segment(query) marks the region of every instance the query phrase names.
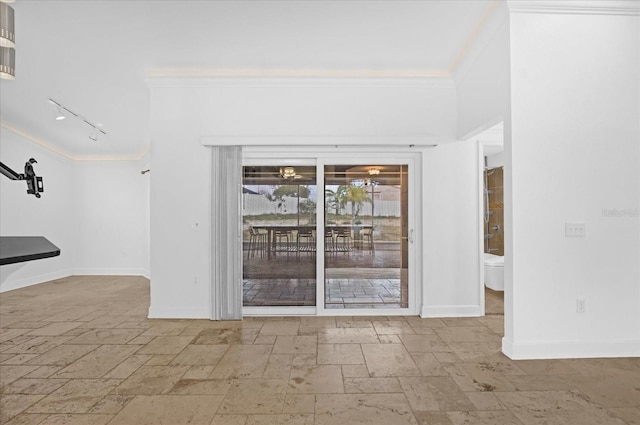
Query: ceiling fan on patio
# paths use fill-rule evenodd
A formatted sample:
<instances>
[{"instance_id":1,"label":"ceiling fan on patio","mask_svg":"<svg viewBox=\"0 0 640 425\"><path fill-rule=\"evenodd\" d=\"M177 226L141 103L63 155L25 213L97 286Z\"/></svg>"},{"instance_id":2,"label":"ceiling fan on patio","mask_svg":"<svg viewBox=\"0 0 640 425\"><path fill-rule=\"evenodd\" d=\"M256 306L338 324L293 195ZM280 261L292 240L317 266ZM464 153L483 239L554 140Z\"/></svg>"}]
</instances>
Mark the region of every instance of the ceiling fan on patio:
<instances>
[{"instance_id":1,"label":"ceiling fan on patio","mask_svg":"<svg viewBox=\"0 0 640 425\"><path fill-rule=\"evenodd\" d=\"M303 178L303 176L299 174L296 173L295 168L290 166L285 166L287 167L281 167L280 170L280 175L283 179L288 180L294 179L299 179Z\"/></svg>"}]
</instances>

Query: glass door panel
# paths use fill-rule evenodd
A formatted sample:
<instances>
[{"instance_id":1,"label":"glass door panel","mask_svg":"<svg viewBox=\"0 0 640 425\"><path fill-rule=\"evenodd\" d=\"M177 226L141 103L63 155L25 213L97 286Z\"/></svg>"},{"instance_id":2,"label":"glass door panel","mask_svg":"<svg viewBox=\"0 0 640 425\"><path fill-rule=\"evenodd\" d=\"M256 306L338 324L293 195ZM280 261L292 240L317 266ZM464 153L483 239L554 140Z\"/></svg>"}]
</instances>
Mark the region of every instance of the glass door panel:
<instances>
[{"instance_id":1,"label":"glass door panel","mask_svg":"<svg viewBox=\"0 0 640 425\"><path fill-rule=\"evenodd\" d=\"M243 167L242 207L243 215L243 307L271 306L316 306L316 209L317 199L316 166L247 166Z\"/></svg>"},{"instance_id":2,"label":"glass door panel","mask_svg":"<svg viewBox=\"0 0 640 425\"><path fill-rule=\"evenodd\" d=\"M324 180L325 228L324 235L325 267L324 292L325 309L408 308L408 247L409 243L408 208L408 165L324 165Z\"/></svg>"}]
</instances>

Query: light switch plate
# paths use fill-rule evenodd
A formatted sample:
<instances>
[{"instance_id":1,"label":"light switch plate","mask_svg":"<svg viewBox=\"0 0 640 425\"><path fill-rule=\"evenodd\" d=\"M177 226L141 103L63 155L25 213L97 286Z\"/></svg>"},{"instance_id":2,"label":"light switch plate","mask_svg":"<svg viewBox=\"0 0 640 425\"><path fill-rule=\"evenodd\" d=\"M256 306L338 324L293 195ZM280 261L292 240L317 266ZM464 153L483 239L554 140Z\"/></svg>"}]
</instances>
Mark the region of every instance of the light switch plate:
<instances>
[{"instance_id":1,"label":"light switch plate","mask_svg":"<svg viewBox=\"0 0 640 425\"><path fill-rule=\"evenodd\" d=\"M586 237L586 223L582 222L565 222L565 237Z\"/></svg>"}]
</instances>

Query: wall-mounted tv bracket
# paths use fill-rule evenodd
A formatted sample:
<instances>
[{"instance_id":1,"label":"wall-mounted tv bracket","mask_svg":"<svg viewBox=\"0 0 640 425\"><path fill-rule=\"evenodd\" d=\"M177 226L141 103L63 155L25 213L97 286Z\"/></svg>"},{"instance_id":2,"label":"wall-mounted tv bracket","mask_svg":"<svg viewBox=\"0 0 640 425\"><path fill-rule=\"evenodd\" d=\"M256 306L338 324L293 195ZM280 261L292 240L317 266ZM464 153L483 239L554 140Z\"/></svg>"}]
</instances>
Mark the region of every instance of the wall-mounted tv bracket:
<instances>
[{"instance_id":1,"label":"wall-mounted tv bracket","mask_svg":"<svg viewBox=\"0 0 640 425\"><path fill-rule=\"evenodd\" d=\"M24 169L24 174L19 174L0 161L0 172L11 180L26 180L27 184L27 194L32 194L39 198L41 197L40 193L44 191L42 177L36 176L32 163L38 163L34 158L30 158L25 164Z\"/></svg>"}]
</instances>

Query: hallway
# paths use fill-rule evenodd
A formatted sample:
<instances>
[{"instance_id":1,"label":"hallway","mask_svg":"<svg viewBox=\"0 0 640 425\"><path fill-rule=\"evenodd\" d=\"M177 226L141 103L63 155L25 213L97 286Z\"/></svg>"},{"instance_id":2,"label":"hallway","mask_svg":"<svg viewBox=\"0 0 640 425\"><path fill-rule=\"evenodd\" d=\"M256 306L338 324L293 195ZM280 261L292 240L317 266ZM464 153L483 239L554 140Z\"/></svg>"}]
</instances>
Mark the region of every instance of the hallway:
<instances>
[{"instance_id":1,"label":"hallway","mask_svg":"<svg viewBox=\"0 0 640 425\"><path fill-rule=\"evenodd\" d=\"M145 278L114 276L77 276L0 294L0 424L84 424L135 425L139 424L270 425L418 424L423 425L503 424L532 425L555 423L583 425L637 425L640 417L640 358L511 361L499 352L503 326L499 294L487 293L487 309L493 313L481 318L422 319L418 317L320 317L246 318L242 321L216 322L205 320L148 320L149 284Z\"/></svg>"}]
</instances>

